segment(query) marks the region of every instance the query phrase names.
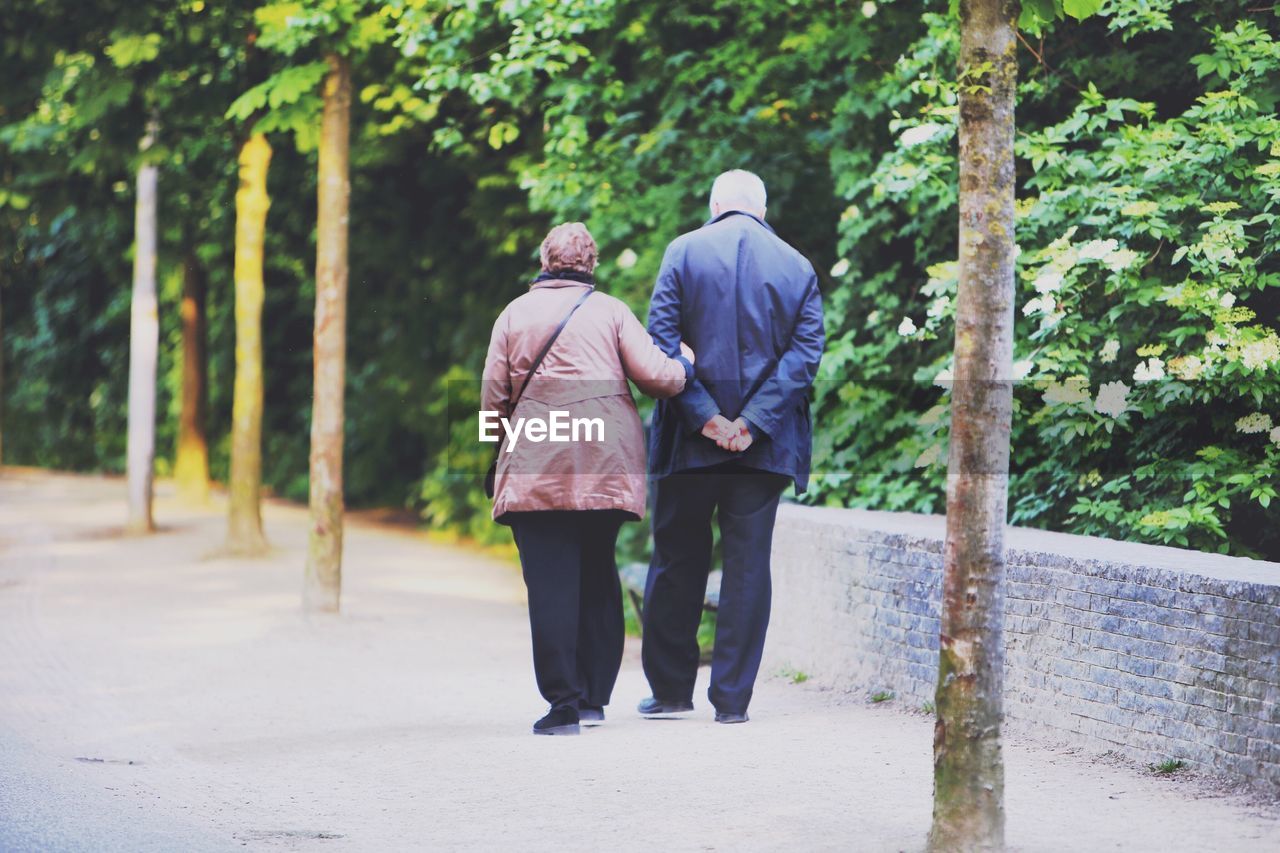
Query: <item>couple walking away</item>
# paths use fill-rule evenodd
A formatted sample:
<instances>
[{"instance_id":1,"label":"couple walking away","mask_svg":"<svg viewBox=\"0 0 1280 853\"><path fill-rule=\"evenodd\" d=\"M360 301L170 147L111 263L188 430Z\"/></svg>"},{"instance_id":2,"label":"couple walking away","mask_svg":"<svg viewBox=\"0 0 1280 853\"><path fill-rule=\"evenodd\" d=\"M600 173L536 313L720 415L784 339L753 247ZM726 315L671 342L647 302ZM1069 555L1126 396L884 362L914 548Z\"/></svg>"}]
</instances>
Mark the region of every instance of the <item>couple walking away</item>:
<instances>
[{"instance_id":1,"label":"couple walking away","mask_svg":"<svg viewBox=\"0 0 1280 853\"><path fill-rule=\"evenodd\" d=\"M648 332L620 300L595 291L596 244L581 222L554 227L540 248L542 271L525 294L511 302L495 322L484 370L482 407L514 422L566 411L604 426L600 440L512 441L497 454L493 517L512 528L528 593L536 682L551 709L533 728L535 734L578 734L580 723L602 723L621 664L624 644L622 593L614 557L620 524L644 517L648 476L655 478L654 548L644 596L642 664L653 694L638 705L643 717L663 717L690 712L700 654L696 637L713 554L712 515L717 511L723 551L723 575L708 697L720 723L746 722L771 608L770 548L778 501L789 482L801 493L807 485L812 444L808 396L825 342L821 299L813 266L765 223L766 188L756 175L738 169L718 176L711 190L709 223L674 240L666 251L651 300ZM626 380L657 400L645 469L644 433Z\"/></svg>"}]
</instances>

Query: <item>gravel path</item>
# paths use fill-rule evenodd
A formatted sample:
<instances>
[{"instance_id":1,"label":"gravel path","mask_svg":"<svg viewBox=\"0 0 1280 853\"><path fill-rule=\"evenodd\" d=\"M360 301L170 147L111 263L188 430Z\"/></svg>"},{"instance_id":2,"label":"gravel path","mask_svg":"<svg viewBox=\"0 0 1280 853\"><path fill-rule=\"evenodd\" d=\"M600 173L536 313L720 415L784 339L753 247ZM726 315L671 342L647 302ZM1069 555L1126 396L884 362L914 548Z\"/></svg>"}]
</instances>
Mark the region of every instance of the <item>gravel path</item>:
<instances>
[{"instance_id":1,"label":"gravel path","mask_svg":"<svg viewBox=\"0 0 1280 853\"><path fill-rule=\"evenodd\" d=\"M298 611L306 513L273 503L266 516L275 554L257 562L220 557L223 510L182 507L161 491L156 515L167 527L152 538L120 538L124 490L120 481L8 469L0 474L0 850L262 850L373 851L421 849L528 850L920 850L930 821L930 720L777 678L760 685L748 726L716 726L700 691L696 719L640 721L630 709L647 692L631 645L607 724L578 738L534 738L527 727L544 710L534 687L519 574L507 563L395 529L355 523L348 527L343 616L309 619ZM1007 747L1009 840L1013 850L1280 850L1280 818L1271 806L1038 746L1014 742Z\"/></svg>"}]
</instances>

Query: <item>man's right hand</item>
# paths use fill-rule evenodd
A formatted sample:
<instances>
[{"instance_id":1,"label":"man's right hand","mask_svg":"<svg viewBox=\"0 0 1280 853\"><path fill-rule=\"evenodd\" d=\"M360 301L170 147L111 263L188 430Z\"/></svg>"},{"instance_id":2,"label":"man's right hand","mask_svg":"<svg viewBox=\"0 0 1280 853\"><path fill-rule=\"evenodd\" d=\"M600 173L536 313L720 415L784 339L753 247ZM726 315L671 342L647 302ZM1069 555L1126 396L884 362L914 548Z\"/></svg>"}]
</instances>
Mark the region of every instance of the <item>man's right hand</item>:
<instances>
[{"instance_id":1,"label":"man's right hand","mask_svg":"<svg viewBox=\"0 0 1280 853\"><path fill-rule=\"evenodd\" d=\"M737 427L721 414L716 414L702 428L701 435L715 442L724 449L729 449L729 444L738 434Z\"/></svg>"}]
</instances>

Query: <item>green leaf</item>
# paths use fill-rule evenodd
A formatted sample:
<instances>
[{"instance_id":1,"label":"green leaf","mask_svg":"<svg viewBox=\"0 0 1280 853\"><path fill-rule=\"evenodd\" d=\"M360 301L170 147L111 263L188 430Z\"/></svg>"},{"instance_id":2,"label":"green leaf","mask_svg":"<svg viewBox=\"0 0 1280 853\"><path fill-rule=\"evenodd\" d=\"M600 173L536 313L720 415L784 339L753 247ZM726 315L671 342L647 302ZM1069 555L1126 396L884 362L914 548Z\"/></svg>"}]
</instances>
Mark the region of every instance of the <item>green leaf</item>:
<instances>
[{"instance_id":1,"label":"green leaf","mask_svg":"<svg viewBox=\"0 0 1280 853\"><path fill-rule=\"evenodd\" d=\"M327 71L327 65L323 60L283 69L238 97L227 109L226 117L243 121L263 109L277 110L300 102L305 96L314 94L317 87Z\"/></svg>"},{"instance_id":2,"label":"green leaf","mask_svg":"<svg viewBox=\"0 0 1280 853\"><path fill-rule=\"evenodd\" d=\"M1027 30L1033 33L1039 33L1043 24L1050 23L1060 14L1055 0L1023 0L1017 25L1019 29Z\"/></svg>"},{"instance_id":3,"label":"green leaf","mask_svg":"<svg viewBox=\"0 0 1280 853\"><path fill-rule=\"evenodd\" d=\"M106 53L117 67L125 68L155 59L158 55L161 42L161 36L155 32L143 35L136 34L117 37L106 49Z\"/></svg>"},{"instance_id":4,"label":"green leaf","mask_svg":"<svg viewBox=\"0 0 1280 853\"><path fill-rule=\"evenodd\" d=\"M1102 0L1062 0L1062 7L1064 12L1068 15L1079 20L1083 20L1098 13L1102 5Z\"/></svg>"}]
</instances>

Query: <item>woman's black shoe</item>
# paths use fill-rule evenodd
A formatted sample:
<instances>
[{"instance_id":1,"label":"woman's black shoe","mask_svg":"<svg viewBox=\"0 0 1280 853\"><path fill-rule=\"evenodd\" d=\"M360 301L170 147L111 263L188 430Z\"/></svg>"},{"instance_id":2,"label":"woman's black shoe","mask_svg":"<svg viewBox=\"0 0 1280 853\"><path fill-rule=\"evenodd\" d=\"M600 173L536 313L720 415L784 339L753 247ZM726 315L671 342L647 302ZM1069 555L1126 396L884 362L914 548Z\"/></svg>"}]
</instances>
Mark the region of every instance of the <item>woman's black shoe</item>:
<instances>
[{"instance_id":1,"label":"woman's black shoe","mask_svg":"<svg viewBox=\"0 0 1280 853\"><path fill-rule=\"evenodd\" d=\"M556 707L533 725L532 732L536 735L580 735L579 714L577 709L570 707Z\"/></svg>"},{"instance_id":2,"label":"woman's black shoe","mask_svg":"<svg viewBox=\"0 0 1280 853\"><path fill-rule=\"evenodd\" d=\"M601 725L605 720L604 707L600 706L585 704L580 704L578 709L580 722L584 725Z\"/></svg>"}]
</instances>

